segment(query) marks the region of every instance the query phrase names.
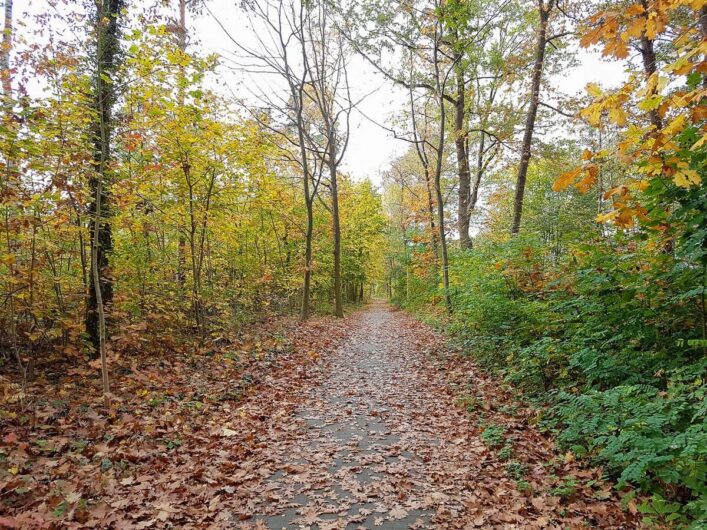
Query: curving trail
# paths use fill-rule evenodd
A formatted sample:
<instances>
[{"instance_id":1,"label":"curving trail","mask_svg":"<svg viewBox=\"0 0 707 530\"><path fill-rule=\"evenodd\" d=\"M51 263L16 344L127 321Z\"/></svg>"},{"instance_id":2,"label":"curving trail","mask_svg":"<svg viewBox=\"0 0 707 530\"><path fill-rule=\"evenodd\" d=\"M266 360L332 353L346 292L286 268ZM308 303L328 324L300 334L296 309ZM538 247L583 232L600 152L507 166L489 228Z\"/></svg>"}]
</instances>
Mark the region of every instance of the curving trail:
<instances>
[{"instance_id":1,"label":"curving trail","mask_svg":"<svg viewBox=\"0 0 707 530\"><path fill-rule=\"evenodd\" d=\"M291 389L287 404L298 404L273 420L250 457L238 467L242 482L235 495L247 502L240 521L233 525L242 528L381 529L467 528L634 528L637 524L620 507L609 487L599 481L590 487L582 483L599 478L599 471L578 469L571 459L554 456L551 444L530 427L521 410L510 414L496 402L497 384L474 374L472 365L454 365L442 351L442 339L425 326L382 302L376 302L349 318L350 333L333 352L322 352L320 366L304 384ZM495 420L507 426L503 444L511 448L511 457L500 455L500 448L482 438L483 425ZM480 404L476 412L455 406L455 392L472 392ZM577 482L568 492L557 488ZM572 472L577 479L566 478Z\"/></svg>"}]
</instances>

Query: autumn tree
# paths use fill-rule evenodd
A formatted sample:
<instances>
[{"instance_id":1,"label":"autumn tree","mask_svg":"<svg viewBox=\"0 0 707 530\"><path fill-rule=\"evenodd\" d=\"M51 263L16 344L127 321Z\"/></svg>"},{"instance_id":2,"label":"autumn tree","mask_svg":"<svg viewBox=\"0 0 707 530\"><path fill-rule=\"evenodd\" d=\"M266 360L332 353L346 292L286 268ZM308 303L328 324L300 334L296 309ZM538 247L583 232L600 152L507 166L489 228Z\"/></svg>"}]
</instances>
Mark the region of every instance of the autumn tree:
<instances>
[{"instance_id":1,"label":"autumn tree","mask_svg":"<svg viewBox=\"0 0 707 530\"><path fill-rule=\"evenodd\" d=\"M514 213L510 232L514 234L519 233L520 227L527 173L531 156L532 142L538 110L540 103L540 91L547 47L549 42L555 37L549 34L551 17L557 8L556 0L537 0L537 13L538 21L536 33L535 54L532 70L530 91L522 142L521 151L515 188Z\"/></svg>"},{"instance_id":2,"label":"autumn tree","mask_svg":"<svg viewBox=\"0 0 707 530\"><path fill-rule=\"evenodd\" d=\"M329 173L329 184L331 195L331 206L334 262L333 279L334 301L334 315L343 318L343 302L341 268L341 222L339 208L338 171L348 144L351 112L355 104L352 100L347 69L347 64L350 54L343 37L334 24L333 18L334 12L325 1L309 7L316 15L307 18L305 39L301 43L310 43L309 47L303 46L302 58L310 78L308 88L304 93L316 108L318 121L321 125L324 142L318 142L317 154L321 155Z\"/></svg>"},{"instance_id":3,"label":"autumn tree","mask_svg":"<svg viewBox=\"0 0 707 530\"><path fill-rule=\"evenodd\" d=\"M93 161L94 173L90 181L92 197L89 209L91 241L91 273L89 277L89 286L86 319L86 329L91 341L102 360L103 369L104 391L108 392L108 385L105 346L106 335L104 310L106 306L110 307L113 296L113 284L109 270L109 258L112 248L112 237L110 220L110 195L112 168L111 140L114 128L113 119L113 108L116 98L114 75L118 65L120 46L120 19L123 6L122 0L100 0L96 5L94 33L95 45L93 86L94 110L91 127L94 148Z\"/></svg>"},{"instance_id":4,"label":"autumn tree","mask_svg":"<svg viewBox=\"0 0 707 530\"><path fill-rule=\"evenodd\" d=\"M460 247L464 249L470 248L472 244L469 234L470 218L477 202L480 183L486 166L503 141L504 133L494 128L488 117L489 106L493 106L500 87L507 82L511 69L508 63L518 51L517 42L520 32L515 28L520 9L514 2L490 3L482 1L453 1L441 5L439 15L443 21L444 35L442 42L445 53L454 62L453 79L445 97L453 109L452 131L456 152L458 183L457 227ZM473 183L471 166L470 139L471 134L479 137Z\"/></svg>"},{"instance_id":5,"label":"autumn tree","mask_svg":"<svg viewBox=\"0 0 707 530\"><path fill-rule=\"evenodd\" d=\"M307 218L305 232L301 317L305 321L311 313L311 287L313 263L314 204L322 177L323 165L321 156L316 157L317 147L312 140L312 124L308 121L307 108L308 97L306 93L312 82L310 67L307 61L308 44L305 38L309 18L313 16L313 11L296 1L289 2L281 1L275 2L266 1L249 3L245 12L258 27L257 31L265 31L269 40L258 39L255 48L240 42L226 27L221 26L238 51L246 57L246 61L238 64L238 68L248 72L250 61L257 63L255 67L276 75L284 86L282 92L273 93L269 88L255 86L250 94L264 106L264 113L256 109L251 115L280 139L283 155L300 168L303 196Z\"/></svg>"}]
</instances>

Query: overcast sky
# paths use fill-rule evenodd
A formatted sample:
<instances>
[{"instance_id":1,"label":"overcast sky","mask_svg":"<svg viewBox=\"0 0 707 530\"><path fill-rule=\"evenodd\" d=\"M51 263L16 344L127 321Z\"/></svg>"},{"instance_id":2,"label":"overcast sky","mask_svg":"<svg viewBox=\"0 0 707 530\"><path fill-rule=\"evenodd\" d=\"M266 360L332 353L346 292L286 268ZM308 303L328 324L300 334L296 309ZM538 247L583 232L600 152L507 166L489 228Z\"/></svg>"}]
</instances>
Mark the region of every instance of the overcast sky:
<instances>
[{"instance_id":1,"label":"overcast sky","mask_svg":"<svg viewBox=\"0 0 707 530\"><path fill-rule=\"evenodd\" d=\"M407 102L406 95L387 81L360 57L354 57L348 70L352 86L360 96L372 92L359 106L360 112L354 113L350 141L344 161L344 169L356 178L369 178L379 184L381 173L395 156L402 153L409 144L392 138L391 134L363 116L369 116L378 121L400 112ZM189 25L194 37L200 41L199 46L207 51L227 55L233 52L234 45L212 17L217 17L234 38L248 40L248 32L245 28L243 16L234 6L233 0L212 0L209 4L212 15L206 13L191 20ZM607 86L617 86L624 76L622 64L602 60L599 53L580 50L579 55L579 66L570 69L551 81L553 85L566 94L570 95L583 91L588 82L595 82ZM248 79L224 68L220 71L223 82L233 87L246 82L263 82L259 79Z\"/></svg>"},{"instance_id":2,"label":"overcast sky","mask_svg":"<svg viewBox=\"0 0 707 530\"><path fill-rule=\"evenodd\" d=\"M359 105L360 112L355 112L352 118L352 127L349 145L344 160L344 170L357 179L369 178L376 183L380 183L380 174L394 157L404 151L409 144L393 138L390 133L363 117L368 116L385 123L389 117L401 112L407 100L406 95L387 81L360 57L353 57L349 67L349 76L355 98L370 93ZM191 46L200 51L228 56L234 51L234 44L214 19L215 16L234 38L248 42L250 38L245 28L245 18L237 8L235 0L210 0L208 4L212 14L206 12L198 16L189 15L188 24ZM624 76L622 63L602 61L598 53L581 50L579 54L579 66L570 69L551 81L553 86L569 95L582 92L587 82L594 82L607 86L617 86ZM268 84L264 78L250 78L222 66L218 71L220 88L226 95L232 91L242 94L244 83ZM46 0L15 0L15 17L21 17L25 12L34 13L41 12L47 8ZM178 0L170 0L174 5L174 16L177 17ZM31 24L24 28L26 32L31 28Z\"/></svg>"}]
</instances>

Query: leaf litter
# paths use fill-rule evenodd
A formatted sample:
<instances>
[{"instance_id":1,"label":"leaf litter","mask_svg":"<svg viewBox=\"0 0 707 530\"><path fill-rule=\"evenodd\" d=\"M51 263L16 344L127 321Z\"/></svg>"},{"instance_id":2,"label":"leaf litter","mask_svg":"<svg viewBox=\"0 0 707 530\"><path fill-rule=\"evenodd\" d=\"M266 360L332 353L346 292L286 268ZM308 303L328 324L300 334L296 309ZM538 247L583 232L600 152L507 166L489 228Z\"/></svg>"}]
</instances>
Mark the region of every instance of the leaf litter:
<instances>
[{"instance_id":1,"label":"leaf litter","mask_svg":"<svg viewBox=\"0 0 707 530\"><path fill-rule=\"evenodd\" d=\"M75 371L33 390L47 398L35 404L30 418L19 415L3 420L0 450L0 528L183 528L302 529L543 528L638 528L633 504L625 511L611 486L601 480L601 469L583 468L570 454L558 455L551 441L533 426L534 411L512 403L511 394L445 345L445 338L410 316L379 302L342 320L322 318L303 324L290 320L272 320L256 335L220 347L160 358L124 359L112 369L119 373L112 410L101 409L98 386L79 386Z\"/></svg>"}]
</instances>

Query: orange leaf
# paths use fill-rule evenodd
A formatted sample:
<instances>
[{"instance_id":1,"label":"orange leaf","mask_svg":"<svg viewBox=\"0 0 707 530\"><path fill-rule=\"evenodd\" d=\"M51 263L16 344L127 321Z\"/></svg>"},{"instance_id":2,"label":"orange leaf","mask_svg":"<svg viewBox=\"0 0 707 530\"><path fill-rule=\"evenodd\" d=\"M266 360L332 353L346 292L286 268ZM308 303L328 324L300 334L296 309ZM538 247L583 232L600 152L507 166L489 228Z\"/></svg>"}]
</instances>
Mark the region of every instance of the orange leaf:
<instances>
[{"instance_id":1,"label":"orange leaf","mask_svg":"<svg viewBox=\"0 0 707 530\"><path fill-rule=\"evenodd\" d=\"M555 181L552 187L552 191L561 191L567 188L571 183L575 181L582 171L582 167L578 167L571 170L560 175Z\"/></svg>"}]
</instances>

